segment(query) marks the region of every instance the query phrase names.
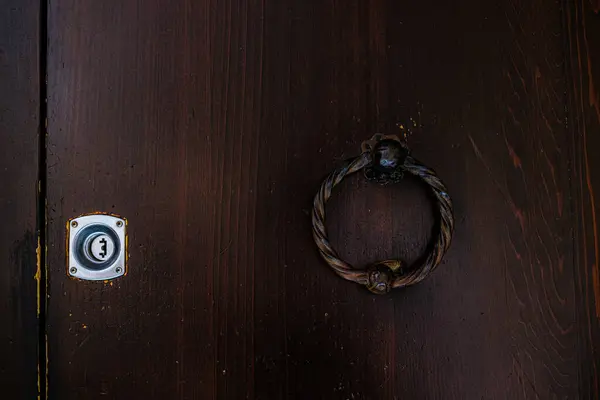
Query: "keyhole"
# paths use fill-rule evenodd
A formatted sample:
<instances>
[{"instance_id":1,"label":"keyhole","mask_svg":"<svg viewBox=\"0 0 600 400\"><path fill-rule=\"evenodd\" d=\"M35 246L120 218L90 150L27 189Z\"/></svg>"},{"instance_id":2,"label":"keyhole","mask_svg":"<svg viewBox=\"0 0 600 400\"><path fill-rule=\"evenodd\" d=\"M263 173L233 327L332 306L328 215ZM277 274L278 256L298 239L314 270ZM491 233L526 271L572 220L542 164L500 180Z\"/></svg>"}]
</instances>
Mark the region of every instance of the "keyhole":
<instances>
[{"instance_id":1,"label":"keyhole","mask_svg":"<svg viewBox=\"0 0 600 400\"><path fill-rule=\"evenodd\" d=\"M101 238L99 242L101 243L101 252L99 253L102 258L105 258L107 254L107 241L105 237Z\"/></svg>"},{"instance_id":2,"label":"keyhole","mask_svg":"<svg viewBox=\"0 0 600 400\"><path fill-rule=\"evenodd\" d=\"M106 260L110 258L113 254L115 250L115 245L111 237L105 234L101 234L92 239L89 248L89 252L94 259L101 262Z\"/></svg>"}]
</instances>

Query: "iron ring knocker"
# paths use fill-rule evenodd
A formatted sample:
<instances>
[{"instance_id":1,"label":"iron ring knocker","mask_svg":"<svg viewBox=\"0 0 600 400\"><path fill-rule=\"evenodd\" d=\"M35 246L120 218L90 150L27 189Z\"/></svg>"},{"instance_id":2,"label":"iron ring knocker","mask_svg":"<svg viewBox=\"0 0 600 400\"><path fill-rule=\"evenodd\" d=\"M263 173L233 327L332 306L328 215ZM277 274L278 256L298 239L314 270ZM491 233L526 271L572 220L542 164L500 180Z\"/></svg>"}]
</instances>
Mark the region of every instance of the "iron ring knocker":
<instances>
[{"instance_id":1,"label":"iron ring knocker","mask_svg":"<svg viewBox=\"0 0 600 400\"><path fill-rule=\"evenodd\" d=\"M440 263L450 244L453 232L454 222L452 202L445 186L432 169L425 166L411 156L408 149L397 136L389 136L376 134L371 140L363 142L361 155L346 161L345 164L333 171L323 182L314 199L312 216L313 236L322 257L336 273L344 279L364 285L372 292L378 294L387 293L390 289L413 285L425 279ZM401 260L387 260L374 263L365 270L357 270L339 257L336 251L329 242L325 222L325 205L331 195L332 189L347 176L364 169L365 178L381 184L396 183L402 179L404 172L418 177L429 186L436 200L439 212L439 231L429 247L429 253L415 266L406 266Z\"/></svg>"}]
</instances>

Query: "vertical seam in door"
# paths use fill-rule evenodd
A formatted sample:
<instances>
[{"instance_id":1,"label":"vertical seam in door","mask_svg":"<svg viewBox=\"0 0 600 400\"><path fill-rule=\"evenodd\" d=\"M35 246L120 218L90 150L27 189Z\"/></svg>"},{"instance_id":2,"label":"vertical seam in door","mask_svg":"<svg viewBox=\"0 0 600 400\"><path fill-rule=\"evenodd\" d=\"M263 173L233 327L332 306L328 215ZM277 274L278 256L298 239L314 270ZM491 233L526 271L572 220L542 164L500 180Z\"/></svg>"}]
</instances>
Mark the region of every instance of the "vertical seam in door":
<instances>
[{"instance_id":1,"label":"vertical seam in door","mask_svg":"<svg viewBox=\"0 0 600 400\"><path fill-rule=\"evenodd\" d=\"M46 317L47 313L47 266L46 262L47 244L47 156L46 152L47 132L47 55L48 33L47 27L48 7L46 0L40 0L39 15L38 69L39 73L39 108L38 173L37 220L37 232L38 236L37 251L37 270L36 274L37 286L38 346L38 400L44 400L48 398L47 372L48 372Z\"/></svg>"}]
</instances>

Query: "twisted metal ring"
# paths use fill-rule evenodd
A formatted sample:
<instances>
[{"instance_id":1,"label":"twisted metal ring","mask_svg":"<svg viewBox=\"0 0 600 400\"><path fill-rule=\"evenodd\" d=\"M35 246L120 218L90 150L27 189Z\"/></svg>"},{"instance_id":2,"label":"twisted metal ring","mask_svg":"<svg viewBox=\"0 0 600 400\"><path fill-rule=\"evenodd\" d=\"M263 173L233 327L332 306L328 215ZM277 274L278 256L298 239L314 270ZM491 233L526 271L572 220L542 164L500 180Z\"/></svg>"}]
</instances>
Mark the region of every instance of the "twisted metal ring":
<instances>
[{"instance_id":1,"label":"twisted metal ring","mask_svg":"<svg viewBox=\"0 0 600 400\"><path fill-rule=\"evenodd\" d=\"M453 206L445 186L432 169L428 168L412 157L407 149L397 136L377 135L362 144L362 155L347 160L343 165L332 172L323 182L314 199L312 216L313 236L322 257L336 273L344 279L364 285L372 292L378 294L387 293L390 289L413 285L425 279L440 263L450 244L454 227ZM400 260L388 260L377 262L364 270L357 270L340 257L329 241L325 224L325 205L331 195L332 189L347 176L363 169L367 179L382 184L395 183L401 180L404 173L409 173L418 177L429 186L435 198L439 211L439 232L430 245L428 253L415 265L408 267Z\"/></svg>"}]
</instances>

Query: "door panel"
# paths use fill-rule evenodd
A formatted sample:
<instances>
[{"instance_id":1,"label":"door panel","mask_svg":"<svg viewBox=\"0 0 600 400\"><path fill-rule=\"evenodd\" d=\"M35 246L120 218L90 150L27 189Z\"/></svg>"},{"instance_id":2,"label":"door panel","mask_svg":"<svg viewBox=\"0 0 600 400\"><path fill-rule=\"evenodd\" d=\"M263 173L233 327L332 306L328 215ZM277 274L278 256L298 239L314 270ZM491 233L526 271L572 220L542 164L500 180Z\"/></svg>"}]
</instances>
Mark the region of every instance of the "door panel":
<instances>
[{"instance_id":1,"label":"door panel","mask_svg":"<svg viewBox=\"0 0 600 400\"><path fill-rule=\"evenodd\" d=\"M573 202L574 235L576 252L575 265L576 308L577 324L574 329L578 332L579 354L578 352L580 394L581 398L600 398L600 348L600 286L598 220L600 213L600 199L597 194L600 183L600 161L595 155L595 151L600 145L600 137L597 133L600 128L599 82L600 70L600 24L598 20L598 5L582 1L574 1L565 10L564 17L568 40L565 53L569 68L568 104L569 114L569 136L572 141L573 160L569 165L572 169L571 191L573 198L578 200Z\"/></svg>"},{"instance_id":2,"label":"door panel","mask_svg":"<svg viewBox=\"0 0 600 400\"><path fill-rule=\"evenodd\" d=\"M0 384L3 399L35 399L38 391L37 373L38 319L40 308L37 298L37 284L40 274L36 255L39 235L36 219L38 188L38 147L40 99L39 70L39 2L26 0L9 0L0 2L3 11L0 15L0 217L1 224L0 235L0 359Z\"/></svg>"},{"instance_id":3,"label":"door panel","mask_svg":"<svg viewBox=\"0 0 600 400\"><path fill-rule=\"evenodd\" d=\"M573 83L565 75L564 14L559 6L536 0L524 5L507 0L491 5L472 0L460 2L336 1L304 2L127 0L119 2L57 0L49 3L48 128L49 395L51 399L138 398L166 399L313 398L510 399L592 397L594 380L582 385L581 375L595 370L598 361L588 356L593 336L580 337L597 321L581 317L577 307L594 299L580 294L580 245L571 238L586 234L577 224L579 190L571 187L572 172L563 166L580 161L581 151L567 120L564 95ZM319 258L310 233L311 200L323 177L375 132L403 134L414 154L439 172L454 199L457 225L453 245L442 266L424 284L378 297L335 276ZM413 262L425 249L434 220L426 190L410 178L396 187L375 187L356 175L343 183L327 208L331 239L348 261L359 266L397 255ZM129 219L129 270L127 276L110 282L76 281L66 276L65 222L73 216L96 211L114 212Z\"/></svg>"}]
</instances>

